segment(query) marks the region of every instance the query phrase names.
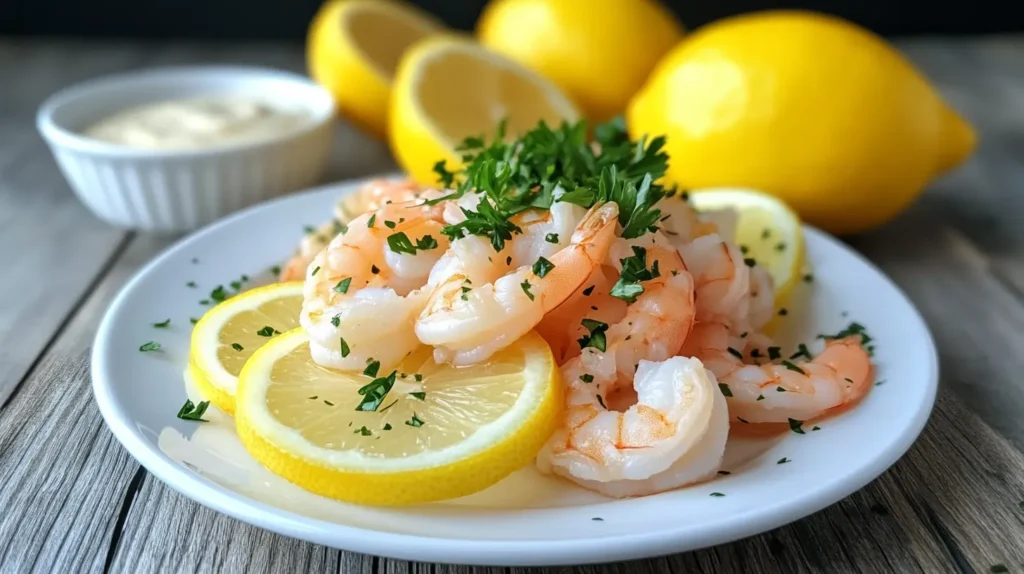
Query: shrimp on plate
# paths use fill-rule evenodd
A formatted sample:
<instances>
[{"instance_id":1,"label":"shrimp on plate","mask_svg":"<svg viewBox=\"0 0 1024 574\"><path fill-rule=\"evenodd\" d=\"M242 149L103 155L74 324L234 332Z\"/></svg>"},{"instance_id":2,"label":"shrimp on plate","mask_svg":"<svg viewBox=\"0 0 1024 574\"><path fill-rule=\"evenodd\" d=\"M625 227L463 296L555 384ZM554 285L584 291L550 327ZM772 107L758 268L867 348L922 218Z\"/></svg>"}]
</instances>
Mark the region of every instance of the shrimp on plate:
<instances>
[{"instance_id":1,"label":"shrimp on plate","mask_svg":"<svg viewBox=\"0 0 1024 574\"><path fill-rule=\"evenodd\" d=\"M354 219L346 232L336 237L307 267L300 323L309 334L312 359L322 366L343 369L362 369L372 357L386 367L395 364L419 344L413 331L414 322L428 300L429 290L424 289L431 271L448 247L448 239L440 233L443 225L439 208L424 207L421 201L388 204Z\"/></svg>"},{"instance_id":2,"label":"shrimp on plate","mask_svg":"<svg viewBox=\"0 0 1024 574\"><path fill-rule=\"evenodd\" d=\"M823 351L809 360L797 361L793 359L766 363L763 352L750 352L763 346L769 341L762 336L757 344L745 344L743 339L732 334L726 320L698 321L681 350L680 355L699 358L727 391L730 418L741 423L787 423L790 419L804 421L820 417L835 409L852 404L862 398L872 386L873 369L869 355L856 337L828 340Z\"/></svg>"},{"instance_id":3,"label":"shrimp on plate","mask_svg":"<svg viewBox=\"0 0 1024 574\"><path fill-rule=\"evenodd\" d=\"M630 497L658 493L712 478L720 467L728 436L729 422L725 400L712 374L705 369L699 360L674 357L662 362L639 361L633 381L636 397L635 403L628 406L604 399L597 385L576 379L570 384L569 398L571 402L563 423L537 456L537 465L542 472L558 474L584 487L612 497Z\"/></svg>"},{"instance_id":4,"label":"shrimp on plate","mask_svg":"<svg viewBox=\"0 0 1024 574\"><path fill-rule=\"evenodd\" d=\"M428 303L416 322L415 333L421 342L435 347L434 356L438 362L449 361L458 366L485 360L531 330L551 311L571 296L592 274L605 258L614 236L618 210L613 202L594 206L579 219L568 238L560 236L557 244L545 240L546 225L529 226L524 213L523 233L517 235L498 253L492 248L487 265L478 256L475 265L463 260L459 247L465 242L474 241L480 245L480 237L468 236L454 240L448 254L430 275L431 294ZM558 202L548 211L552 218L574 220L579 206ZM533 250L517 248L514 243L521 241L532 242ZM545 260L519 261L515 259L537 254ZM475 279L471 274L482 268L488 271ZM550 222L558 228L565 227L565 222Z\"/></svg>"},{"instance_id":5,"label":"shrimp on plate","mask_svg":"<svg viewBox=\"0 0 1024 574\"><path fill-rule=\"evenodd\" d=\"M347 223L357 216L370 211L375 211L387 203L403 203L418 199L425 190L410 180L396 180L374 179L356 190L341 197L335 205L332 220L323 224L307 233L303 238L293 255L282 267L278 280L283 281L291 281L303 279L310 262L321 251L326 248L330 241L345 230Z\"/></svg>"},{"instance_id":6,"label":"shrimp on plate","mask_svg":"<svg viewBox=\"0 0 1024 574\"><path fill-rule=\"evenodd\" d=\"M581 340L582 352L561 365L562 377L568 382L567 409L561 425L538 456L537 463L541 471L559 474L587 488L615 497L645 495L698 481L714 474L721 460L728 432L728 418L724 400L711 374L696 360L679 361L672 358L683 344L693 324L695 312L693 280L674 249L646 236L639 240L618 240L614 253L629 247L640 261L659 271L641 284L643 289L629 305L618 322L610 326L584 318L591 335ZM641 249L636 243L646 243L650 246ZM602 337L604 342L595 344L595 337Z\"/></svg>"}]
</instances>

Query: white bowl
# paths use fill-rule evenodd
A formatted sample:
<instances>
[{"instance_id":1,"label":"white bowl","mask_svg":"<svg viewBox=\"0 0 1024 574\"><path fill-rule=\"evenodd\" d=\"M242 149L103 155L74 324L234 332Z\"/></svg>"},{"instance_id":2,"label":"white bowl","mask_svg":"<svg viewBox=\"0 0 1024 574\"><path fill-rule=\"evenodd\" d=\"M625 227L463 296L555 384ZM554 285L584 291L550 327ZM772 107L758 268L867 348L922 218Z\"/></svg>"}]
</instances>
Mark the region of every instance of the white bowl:
<instances>
[{"instance_id":1,"label":"white bowl","mask_svg":"<svg viewBox=\"0 0 1024 574\"><path fill-rule=\"evenodd\" d=\"M181 232L199 228L231 212L281 194L315 185L323 174L332 141L334 101L328 92L307 78L290 72L254 67L193 66L155 69L114 75L88 81L55 93L42 104L37 116L37 128L48 143L60 167L75 193L98 218L119 227L160 232ZM84 136L81 132L91 124L126 108L163 100L186 98L224 92L253 94L306 108L311 118L308 125L272 138L186 150L142 149L113 144Z\"/></svg>"}]
</instances>

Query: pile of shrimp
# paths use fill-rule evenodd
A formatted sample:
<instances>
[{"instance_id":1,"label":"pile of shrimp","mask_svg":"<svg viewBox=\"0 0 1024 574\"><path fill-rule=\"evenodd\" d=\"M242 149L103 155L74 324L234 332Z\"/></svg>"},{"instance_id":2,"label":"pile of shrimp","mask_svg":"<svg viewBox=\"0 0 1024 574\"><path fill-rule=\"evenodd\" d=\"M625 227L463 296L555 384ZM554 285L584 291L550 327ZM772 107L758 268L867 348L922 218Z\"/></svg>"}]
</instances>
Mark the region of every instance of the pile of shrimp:
<instances>
[{"instance_id":1,"label":"pile of shrimp","mask_svg":"<svg viewBox=\"0 0 1024 574\"><path fill-rule=\"evenodd\" d=\"M658 229L633 239L622 238L615 202L585 208L557 200L549 210L527 210L512 218L522 231L497 252L487 238L470 234L452 241L440 232L444 226L459 223L481 200L474 193L428 206L424 201L444 195L442 190L421 189L408 182L373 181L354 196L366 211L344 225L328 224L318 232L331 235L321 246L303 244L282 273L282 279L305 278L301 325L309 332L312 358L324 367L361 370L371 356L388 369L421 344L432 345L435 360L460 365L482 362L534 329L548 341L566 384L566 408L560 426L536 458L537 468L611 497L643 496L707 480L719 471L731 426L814 420L860 399L872 385L872 364L858 338L830 339L818 355L803 361L771 361L772 339L761 331L774 313L774 289L770 275L758 265L749 266L732 239L735 217L728 212L698 214L685 199L666 197L656 206L663 215ZM628 300L611 295L624 265L638 263L650 272L641 292ZM388 246L388 237L400 233L422 248L396 252ZM534 264L542 258L550 263L539 270Z\"/></svg>"}]
</instances>

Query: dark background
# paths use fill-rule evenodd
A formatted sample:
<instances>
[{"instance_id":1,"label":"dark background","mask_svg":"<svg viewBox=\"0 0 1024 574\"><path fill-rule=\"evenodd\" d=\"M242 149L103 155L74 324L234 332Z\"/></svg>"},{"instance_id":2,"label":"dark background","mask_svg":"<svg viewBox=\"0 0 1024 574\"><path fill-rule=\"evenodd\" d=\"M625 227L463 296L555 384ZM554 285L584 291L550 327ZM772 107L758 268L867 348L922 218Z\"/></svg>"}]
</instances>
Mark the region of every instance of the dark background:
<instances>
[{"instance_id":1,"label":"dark background","mask_svg":"<svg viewBox=\"0 0 1024 574\"><path fill-rule=\"evenodd\" d=\"M52 35L86 37L179 38L211 40L302 40L308 25L319 4L320 0L178 0L164 1L138 0L0 0L0 34L23 35ZM939 0L823 0L782 3L763 0L677 0L665 1L680 17L689 30L728 15L771 8L807 8L843 16L882 34L961 34L1003 32L1024 30L1024 3L1020 0L973 0L969 2L943 2ZM470 29L487 0L420 0L414 2L437 14L455 28Z\"/></svg>"}]
</instances>

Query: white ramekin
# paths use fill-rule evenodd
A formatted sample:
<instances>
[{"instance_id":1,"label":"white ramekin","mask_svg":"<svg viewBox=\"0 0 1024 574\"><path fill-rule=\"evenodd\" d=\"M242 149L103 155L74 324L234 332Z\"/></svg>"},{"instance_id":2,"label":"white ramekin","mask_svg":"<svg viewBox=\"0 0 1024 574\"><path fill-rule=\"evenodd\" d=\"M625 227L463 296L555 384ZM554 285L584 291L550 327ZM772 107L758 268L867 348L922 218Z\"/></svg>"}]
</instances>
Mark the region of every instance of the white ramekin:
<instances>
[{"instance_id":1,"label":"white ramekin","mask_svg":"<svg viewBox=\"0 0 1024 574\"><path fill-rule=\"evenodd\" d=\"M82 83L54 94L43 103L37 115L37 128L49 145L61 169L76 194L95 215L111 224L126 228L160 232L179 232L193 230L236 210L280 194L316 185L324 172L330 151L335 107L330 93L303 76L283 71L253 67L194 66L155 69L109 76ZM305 107L312 117L308 126L272 139L191 150L151 150L115 145L83 136L80 132L93 123L122 109L155 101L199 96L218 92L251 93Z\"/></svg>"}]
</instances>

